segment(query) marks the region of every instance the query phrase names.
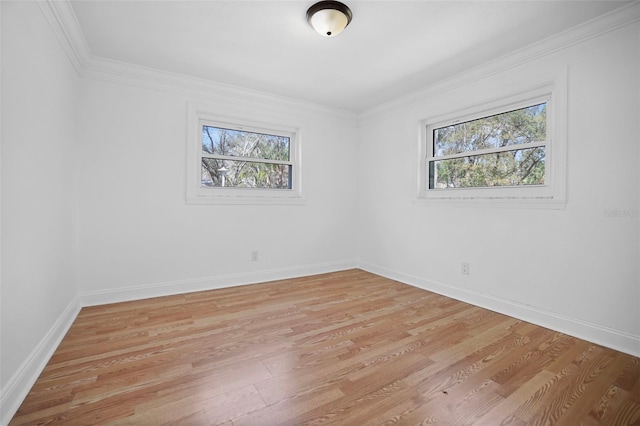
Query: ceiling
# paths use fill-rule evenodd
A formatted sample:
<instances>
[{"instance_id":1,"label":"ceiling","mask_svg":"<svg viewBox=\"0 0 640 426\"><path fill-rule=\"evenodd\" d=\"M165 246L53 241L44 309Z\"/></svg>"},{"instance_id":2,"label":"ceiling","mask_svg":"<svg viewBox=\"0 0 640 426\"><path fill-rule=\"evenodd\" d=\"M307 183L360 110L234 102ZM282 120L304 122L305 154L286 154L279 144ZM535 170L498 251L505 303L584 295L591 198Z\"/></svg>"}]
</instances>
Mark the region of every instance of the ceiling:
<instances>
[{"instance_id":1,"label":"ceiling","mask_svg":"<svg viewBox=\"0 0 640 426\"><path fill-rule=\"evenodd\" d=\"M383 1L343 0L353 11L353 21L342 34L332 38L321 37L306 23L306 9L315 2L304 0L274 1L148 1L79 0L71 3L92 55L96 56L316 103L348 111L360 112L546 38L622 6L629 2L615 1L524 1L520 0L504 1Z\"/></svg>"}]
</instances>

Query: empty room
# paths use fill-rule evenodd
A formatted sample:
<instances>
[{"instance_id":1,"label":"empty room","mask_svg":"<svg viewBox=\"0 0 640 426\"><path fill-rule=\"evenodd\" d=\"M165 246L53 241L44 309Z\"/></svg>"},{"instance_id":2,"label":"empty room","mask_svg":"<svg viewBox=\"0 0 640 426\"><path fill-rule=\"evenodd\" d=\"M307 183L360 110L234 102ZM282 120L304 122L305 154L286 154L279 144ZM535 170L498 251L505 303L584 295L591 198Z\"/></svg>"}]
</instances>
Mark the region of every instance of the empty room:
<instances>
[{"instance_id":1,"label":"empty room","mask_svg":"<svg viewBox=\"0 0 640 426\"><path fill-rule=\"evenodd\" d=\"M217 1L1 0L0 5L0 221L0 424L223 425L640 425L640 1Z\"/></svg>"}]
</instances>

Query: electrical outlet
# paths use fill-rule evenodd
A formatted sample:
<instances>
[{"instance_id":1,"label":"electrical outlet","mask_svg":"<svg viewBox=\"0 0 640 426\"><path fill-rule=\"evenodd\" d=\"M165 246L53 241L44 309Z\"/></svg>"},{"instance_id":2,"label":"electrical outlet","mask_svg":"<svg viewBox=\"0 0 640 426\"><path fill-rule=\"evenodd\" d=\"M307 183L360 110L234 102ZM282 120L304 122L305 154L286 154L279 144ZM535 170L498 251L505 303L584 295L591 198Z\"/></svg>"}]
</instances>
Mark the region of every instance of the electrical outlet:
<instances>
[{"instance_id":1,"label":"electrical outlet","mask_svg":"<svg viewBox=\"0 0 640 426\"><path fill-rule=\"evenodd\" d=\"M258 251L252 251L251 254L251 261L258 261L259 255Z\"/></svg>"},{"instance_id":2,"label":"electrical outlet","mask_svg":"<svg viewBox=\"0 0 640 426\"><path fill-rule=\"evenodd\" d=\"M469 267L469 263L467 262L463 262L461 265L461 273L465 275L469 275L470 274Z\"/></svg>"}]
</instances>

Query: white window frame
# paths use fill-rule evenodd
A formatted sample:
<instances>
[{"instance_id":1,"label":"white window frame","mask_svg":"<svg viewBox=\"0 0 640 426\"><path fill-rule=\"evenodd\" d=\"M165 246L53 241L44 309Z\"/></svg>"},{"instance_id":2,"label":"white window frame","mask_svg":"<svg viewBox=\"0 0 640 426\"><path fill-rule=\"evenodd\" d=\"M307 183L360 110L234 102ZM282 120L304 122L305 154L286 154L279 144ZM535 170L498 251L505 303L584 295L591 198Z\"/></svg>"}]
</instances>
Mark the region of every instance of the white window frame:
<instances>
[{"instance_id":1,"label":"white window frame","mask_svg":"<svg viewBox=\"0 0 640 426\"><path fill-rule=\"evenodd\" d=\"M306 200L302 198L300 131L299 127L249 120L242 118L221 116L199 109L194 105L190 104L188 110L186 199L188 204L304 204ZM202 129L203 125L229 129L290 137L290 162L263 160L269 163L285 163L291 165L291 189L263 188L202 187ZM261 163L261 159L250 159Z\"/></svg>"},{"instance_id":2,"label":"white window frame","mask_svg":"<svg viewBox=\"0 0 640 426\"><path fill-rule=\"evenodd\" d=\"M501 207L564 208L566 203L566 85L559 81L507 97L420 121L421 132L419 150L418 203L429 205L487 205ZM547 118L546 140L539 143L521 145L523 149L538 146L545 146L545 184L502 187L443 188L428 189L429 175L429 162L444 157L433 157L433 129L439 128L515 110L546 102ZM508 150L513 150L520 145L508 146ZM484 153L476 150L473 154ZM491 153L497 150L486 150Z\"/></svg>"}]
</instances>

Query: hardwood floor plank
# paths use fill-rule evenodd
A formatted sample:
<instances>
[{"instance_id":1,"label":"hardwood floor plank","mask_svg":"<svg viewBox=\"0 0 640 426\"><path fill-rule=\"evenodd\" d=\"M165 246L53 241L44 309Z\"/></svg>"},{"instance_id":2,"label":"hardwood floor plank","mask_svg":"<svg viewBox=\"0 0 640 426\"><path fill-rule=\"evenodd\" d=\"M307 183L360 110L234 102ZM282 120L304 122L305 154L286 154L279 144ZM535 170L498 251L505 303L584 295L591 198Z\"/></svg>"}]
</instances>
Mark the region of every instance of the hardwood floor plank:
<instances>
[{"instance_id":1,"label":"hardwood floor plank","mask_svg":"<svg viewBox=\"0 0 640 426\"><path fill-rule=\"evenodd\" d=\"M300 416L304 416L308 417L310 412L316 409L322 410L344 397L344 394L334 385L317 390L313 389L309 392L282 399L275 403L269 405L265 408L257 411L253 413L233 419L233 426L279 425L294 425L301 424L296 418Z\"/></svg>"},{"instance_id":2,"label":"hardwood floor plank","mask_svg":"<svg viewBox=\"0 0 640 426\"><path fill-rule=\"evenodd\" d=\"M559 422L561 419L582 418L588 413L587 409L581 416L579 410L572 416L570 411L576 407L583 408L580 403L589 404L589 400L585 398L585 391L590 388L594 380L601 375L606 368L611 362L612 358L605 354L599 353L592 358L592 362L586 363L583 367L574 371L569 382L564 383L564 387L555 392L553 399L548 401L543 411L539 411L527 421L534 425L551 424ZM592 405L596 403L598 398L593 398Z\"/></svg>"},{"instance_id":3,"label":"hardwood floor plank","mask_svg":"<svg viewBox=\"0 0 640 426\"><path fill-rule=\"evenodd\" d=\"M599 364L594 364L587 375L585 370L581 370L581 375L572 386L575 388L572 403L565 410L563 417L565 419L579 418L581 419L588 418L590 413L599 403L611 388L611 380L622 372L626 362L615 354L604 353Z\"/></svg>"},{"instance_id":4,"label":"hardwood floor plank","mask_svg":"<svg viewBox=\"0 0 640 426\"><path fill-rule=\"evenodd\" d=\"M252 385L224 393L203 391L199 393L190 393L186 398L179 394L173 393L171 399L163 398L157 401L153 400L136 406L135 414L126 418L126 423L134 425L159 425L165 423L170 424L195 422L196 420L205 424L223 424L241 416L258 410L266 406L256 389Z\"/></svg>"},{"instance_id":5,"label":"hardwood floor plank","mask_svg":"<svg viewBox=\"0 0 640 426\"><path fill-rule=\"evenodd\" d=\"M635 426L640 425L640 405L630 400L626 399L621 402L616 411L612 413L611 422L606 424L617 425L631 425Z\"/></svg>"},{"instance_id":6,"label":"hardwood floor plank","mask_svg":"<svg viewBox=\"0 0 640 426\"><path fill-rule=\"evenodd\" d=\"M553 370L549 368L553 363L556 357L556 349L559 344L561 348L568 349L570 344L574 340L571 338L556 341L554 345L550 346L546 345L545 339L545 335L541 333L540 337L524 347L522 351L515 355L523 354L507 367L491 378L501 385L499 392L502 396L506 397L512 392L520 388L520 386L542 370ZM537 347L536 343L541 343Z\"/></svg>"},{"instance_id":7,"label":"hardwood floor plank","mask_svg":"<svg viewBox=\"0 0 640 426\"><path fill-rule=\"evenodd\" d=\"M628 360L622 373L615 380L614 384L621 389L628 391L634 399L636 403L640 404L640 358L632 357L629 359L625 357Z\"/></svg>"},{"instance_id":8,"label":"hardwood floor plank","mask_svg":"<svg viewBox=\"0 0 640 426\"><path fill-rule=\"evenodd\" d=\"M9 425L59 424L268 426L273 425L535 425L640 425L640 359L587 342L356 269L320 275L225 289L83 308Z\"/></svg>"},{"instance_id":9,"label":"hardwood floor plank","mask_svg":"<svg viewBox=\"0 0 640 426\"><path fill-rule=\"evenodd\" d=\"M546 370L542 370L532 377L525 381L505 398L492 407L483 417L482 420L491 425L506 425L511 423L516 418L516 413L523 403L535 392L553 379L554 374Z\"/></svg>"}]
</instances>

